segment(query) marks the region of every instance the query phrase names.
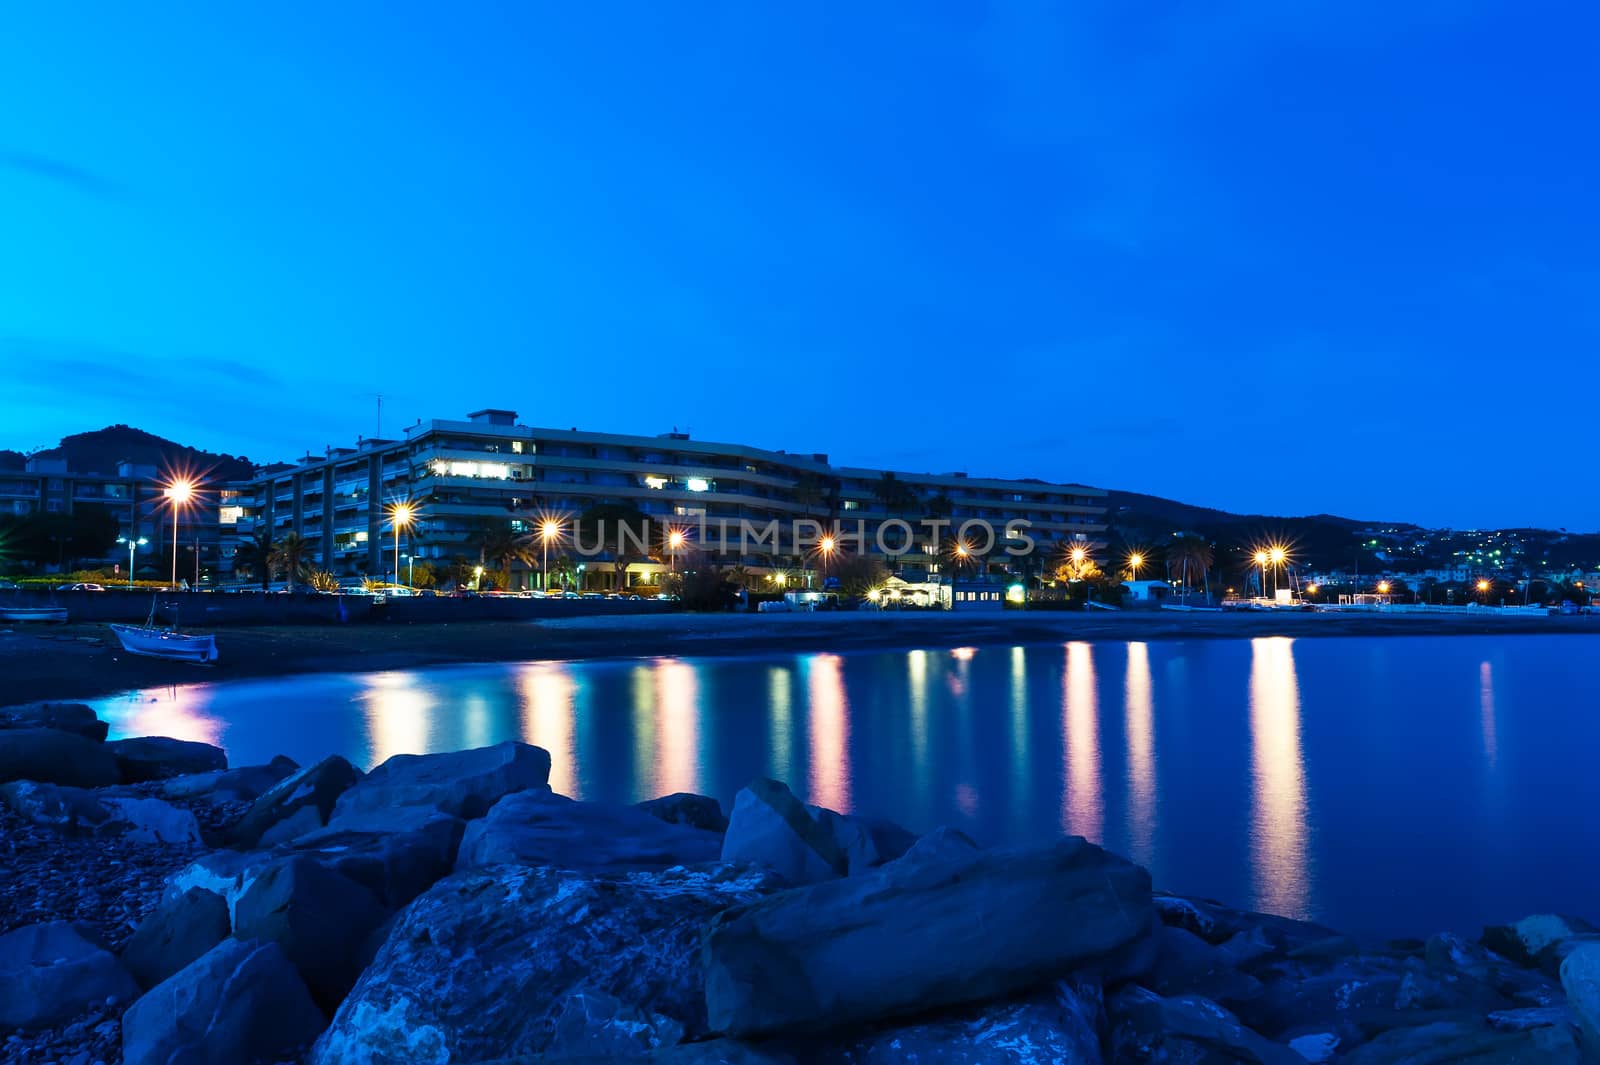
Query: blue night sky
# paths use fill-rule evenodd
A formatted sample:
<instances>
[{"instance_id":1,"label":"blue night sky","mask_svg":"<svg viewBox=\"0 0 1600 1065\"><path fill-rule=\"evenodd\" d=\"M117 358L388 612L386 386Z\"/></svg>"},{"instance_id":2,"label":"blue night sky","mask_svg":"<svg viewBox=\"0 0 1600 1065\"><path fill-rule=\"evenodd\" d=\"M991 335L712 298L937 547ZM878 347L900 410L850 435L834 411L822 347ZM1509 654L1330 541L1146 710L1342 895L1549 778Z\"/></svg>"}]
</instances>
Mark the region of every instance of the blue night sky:
<instances>
[{"instance_id":1,"label":"blue night sky","mask_svg":"<svg viewBox=\"0 0 1600 1065\"><path fill-rule=\"evenodd\" d=\"M374 432L374 393L384 393L384 429L494 404L537 424L650 433L689 427L697 437L829 453L836 462L1076 480L1246 511L1317 512L1444 524L1600 527L1594 476L1600 163L1593 58L1600 9L1588 4L1272 2L1225 5L1038 4L768 5L536 5L17 5L0 36L0 446L28 448L113 421L265 461Z\"/></svg>"}]
</instances>

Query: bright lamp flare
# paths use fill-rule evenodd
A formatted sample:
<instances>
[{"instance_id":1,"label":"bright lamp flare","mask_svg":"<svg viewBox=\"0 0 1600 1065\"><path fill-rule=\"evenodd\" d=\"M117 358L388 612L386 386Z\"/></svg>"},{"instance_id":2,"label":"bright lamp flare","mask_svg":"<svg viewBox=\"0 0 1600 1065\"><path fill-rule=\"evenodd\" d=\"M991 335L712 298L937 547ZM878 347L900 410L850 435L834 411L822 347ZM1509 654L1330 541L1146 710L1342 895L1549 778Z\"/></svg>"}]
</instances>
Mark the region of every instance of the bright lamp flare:
<instances>
[{"instance_id":1,"label":"bright lamp flare","mask_svg":"<svg viewBox=\"0 0 1600 1065\"><path fill-rule=\"evenodd\" d=\"M1391 586L1388 581L1380 581L1377 586L1377 590L1382 594L1387 594L1390 590Z\"/></svg>"},{"instance_id":2,"label":"bright lamp flare","mask_svg":"<svg viewBox=\"0 0 1600 1065\"><path fill-rule=\"evenodd\" d=\"M545 539L549 539L553 538L559 534L561 528L560 523L552 519L547 519L542 523L540 528L541 536Z\"/></svg>"},{"instance_id":3,"label":"bright lamp flare","mask_svg":"<svg viewBox=\"0 0 1600 1065\"><path fill-rule=\"evenodd\" d=\"M1281 564L1287 559L1287 552L1285 548L1278 546L1270 548L1269 556L1270 560L1273 564Z\"/></svg>"},{"instance_id":4,"label":"bright lamp flare","mask_svg":"<svg viewBox=\"0 0 1600 1065\"><path fill-rule=\"evenodd\" d=\"M685 540L685 534L679 530L673 530L669 533L668 540L669 546L674 549L681 546Z\"/></svg>"},{"instance_id":5,"label":"bright lamp flare","mask_svg":"<svg viewBox=\"0 0 1600 1065\"><path fill-rule=\"evenodd\" d=\"M404 527L409 525L415 517L414 507L408 503L397 503L391 509L391 519L393 524L398 527Z\"/></svg>"},{"instance_id":6,"label":"bright lamp flare","mask_svg":"<svg viewBox=\"0 0 1600 1065\"><path fill-rule=\"evenodd\" d=\"M1071 552L1071 558L1076 563L1082 563L1087 556L1087 552L1085 548L1081 547L1074 547Z\"/></svg>"},{"instance_id":7,"label":"bright lamp flare","mask_svg":"<svg viewBox=\"0 0 1600 1065\"><path fill-rule=\"evenodd\" d=\"M165 489L165 496L175 504L180 505L188 504L195 492L195 486L193 482L186 479L181 479L173 482Z\"/></svg>"},{"instance_id":8,"label":"bright lamp flare","mask_svg":"<svg viewBox=\"0 0 1600 1065\"><path fill-rule=\"evenodd\" d=\"M1269 555L1267 551L1263 550L1257 550L1254 555L1254 561L1259 565L1265 565L1269 559Z\"/></svg>"},{"instance_id":9,"label":"bright lamp flare","mask_svg":"<svg viewBox=\"0 0 1600 1065\"><path fill-rule=\"evenodd\" d=\"M819 544L820 550L825 553L830 553L835 549L836 543L835 539L830 535L822 538Z\"/></svg>"}]
</instances>

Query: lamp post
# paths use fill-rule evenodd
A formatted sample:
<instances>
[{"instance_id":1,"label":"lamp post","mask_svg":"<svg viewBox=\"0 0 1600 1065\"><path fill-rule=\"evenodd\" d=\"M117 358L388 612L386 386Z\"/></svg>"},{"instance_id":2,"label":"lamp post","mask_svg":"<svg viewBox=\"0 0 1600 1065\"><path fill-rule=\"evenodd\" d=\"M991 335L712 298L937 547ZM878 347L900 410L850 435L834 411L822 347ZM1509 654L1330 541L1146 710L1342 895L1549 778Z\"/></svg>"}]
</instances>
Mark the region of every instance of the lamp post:
<instances>
[{"instance_id":1,"label":"lamp post","mask_svg":"<svg viewBox=\"0 0 1600 1065\"><path fill-rule=\"evenodd\" d=\"M669 531L668 537L669 555L669 573L675 574L675 557L677 549L682 546L685 540L685 534L680 530L674 529Z\"/></svg>"},{"instance_id":2,"label":"lamp post","mask_svg":"<svg viewBox=\"0 0 1600 1065\"><path fill-rule=\"evenodd\" d=\"M1283 566L1287 558L1287 551L1282 547L1272 547L1269 553L1269 558L1273 567L1273 589L1275 595L1277 588L1277 574L1279 567Z\"/></svg>"},{"instance_id":3,"label":"lamp post","mask_svg":"<svg viewBox=\"0 0 1600 1065\"><path fill-rule=\"evenodd\" d=\"M1480 595L1480 601L1481 605L1487 605L1487 595L1491 586L1490 582L1486 579L1479 579L1476 584L1476 588Z\"/></svg>"},{"instance_id":4,"label":"lamp post","mask_svg":"<svg viewBox=\"0 0 1600 1065\"><path fill-rule=\"evenodd\" d=\"M136 546L142 546L147 544L148 540L142 536L136 539L129 537L118 537L116 542L120 544L126 543L129 555L128 572L128 587L132 590L134 583L134 559Z\"/></svg>"},{"instance_id":5,"label":"lamp post","mask_svg":"<svg viewBox=\"0 0 1600 1065\"><path fill-rule=\"evenodd\" d=\"M1262 550L1258 550L1254 556L1254 560L1260 568L1260 598L1266 598L1266 566L1269 559L1268 551Z\"/></svg>"},{"instance_id":6,"label":"lamp post","mask_svg":"<svg viewBox=\"0 0 1600 1065\"><path fill-rule=\"evenodd\" d=\"M1088 557L1087 549L1082 546L1074 546L1070 552L1070 556L1074 564L1078 567L1079 579L1084 580L1086 605L1092 601L1092 585L1082 575L1082 568Z\"/></svg>"},{"instance_id":7,"label":"lamp post","mask_svg":"<svg viewBox=\"0 0 1600 1065\"><path fill-rule=\"evenodd\" d=\"M484 568L481 564L474 567L474 591L481 591L481 579L484 572Z\"/></svg>"},{"instance_id":8,"label":"lamp post","mask_svg":"<svg viewBox=\"0 0 1600 1065\"><path fill-rule=\"evenodd\" d=\"M837 546L835 538L831 535L824 535L819 543L819 549L823 558L823 568L824 588L826 586L830 570L831 557Z\"/></svg>"},{"instance_id":9,"label":"lamp post","mask_svg":"<svg viewBox=\"0 0 1600 1065\"><path fill-rule=\"evenodd\" d=\"M194 494L194 485L189 479L176 479L165 489L164 494L171 504L173 519L173 532L171 582L172 590L177 591L178 526L180 510L191 500Z\"/></svg>"},{"instance_id":10,"label":"lamp post","mask_svg":"<svg viewBox=\"0 0 1600 1065\"><path fill-rule=\"evenodd\" d=\"M394 538L394 551L395 559L394 578L395 584L399 582L400 543L402 530L409 526L415 515L415 508L408 502L397 502L390 507L390 515ZM409 590L410 584L409 579L407 585Z\"/></svg>"},{"instance_id":11,"label":"lamp post","mask_svg":"<svg viewBox=\"0 0 1600 1065\"><path fill-rule=\"evenodd\" d=\"M1137 581L1139 569L1143 566L1145 559L1141 552L1135 551L1129 554L1127 561L1131 580Z\"/></svg>"},{"instance_id":12,"label":"lamp post","mask_svg":"<svg viewBox=\"0 0 1600 1065\"><path fill-rule=\"evenodd\" d=\"M548 592L548 550L550 540L559 535L561 526L559 522L553 519L546 519L540 525L540 535L542 550L541 583L543 591Z\"/></svg>"}]
</instances>

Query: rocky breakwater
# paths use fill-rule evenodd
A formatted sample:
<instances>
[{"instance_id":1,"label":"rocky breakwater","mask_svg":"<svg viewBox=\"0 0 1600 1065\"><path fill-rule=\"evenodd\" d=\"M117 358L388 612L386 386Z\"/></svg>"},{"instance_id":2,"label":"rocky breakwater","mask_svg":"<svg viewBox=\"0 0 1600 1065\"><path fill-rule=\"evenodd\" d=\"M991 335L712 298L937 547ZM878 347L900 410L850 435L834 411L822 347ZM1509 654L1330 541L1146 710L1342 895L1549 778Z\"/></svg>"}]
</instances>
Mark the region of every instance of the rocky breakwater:
<instances>
[{"instance_id":1,"label":"rocky breakwater","mask_svg":"<svg viewBox=\"0 0 1600 1065\"><path fill-rule=\"evenodd\" d=\"M756 779L724 810L713 798L677 794L634 806L566 799L548 789L549 754L521 743L432 756L396 756L366 775L341 759L227 770L211 752L147 741L110 752L91 718L57 709L12 713L0 735L5 825L68 859L35 867L64 891L75 877L71 847L114 848L143 870L122 918L102 923L40 903L0 925L0 1026L10 1029L4 1060L151 1063L309 1062L313 1065L575 1061L876 1065L1144 1062L1581 1062L1600 1045L1600 934L1576 919L1541 915L1482 935L1362 945L1327 928L1154 891L1144 870L1077 837L991 850L948 828L919 836L887 822L804 805L780 782ZM84 742L32 738L43 728ZM27 761L46 752L84 762Z\"/></svg>"}]
</instances>

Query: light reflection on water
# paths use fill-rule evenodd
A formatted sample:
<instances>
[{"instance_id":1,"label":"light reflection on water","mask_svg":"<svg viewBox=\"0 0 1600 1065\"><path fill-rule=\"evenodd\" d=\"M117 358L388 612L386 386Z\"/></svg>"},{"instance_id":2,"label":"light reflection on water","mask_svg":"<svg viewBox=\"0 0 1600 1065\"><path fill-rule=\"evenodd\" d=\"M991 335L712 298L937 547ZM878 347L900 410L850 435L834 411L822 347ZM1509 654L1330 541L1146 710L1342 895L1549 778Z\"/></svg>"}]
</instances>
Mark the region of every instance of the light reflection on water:
<instances>
[{"instance_id":1,"label":"light reflection on water","mask_svg":"<svg viewBox=\"0 0 1600 1065\"><path fill-rule=\"evenodd\" d=\"M631 801L679 790L709 793L724 801L757 773L784 779L809 802L885 815L920 831L947 822L988 843L1036 840L1064 831L1088 836L1147 865L1160 886L1366 931L1398 934L1474 926L1543 909L1585 912L1600 864L1586 812L1600 806L1600 776L1587 769L1600 737L1598 716L1585 712L1587 636L1498 639L1474 637L1070 644L747 659L507 664L186 685L130 693L97 704L117 735L163 734L225 745L235 765L287 754L304 764L335 751L366 768L395 753L450 750L516 738L551 750L553 788L577 797Z\"/></svg>"}]
</instances>

